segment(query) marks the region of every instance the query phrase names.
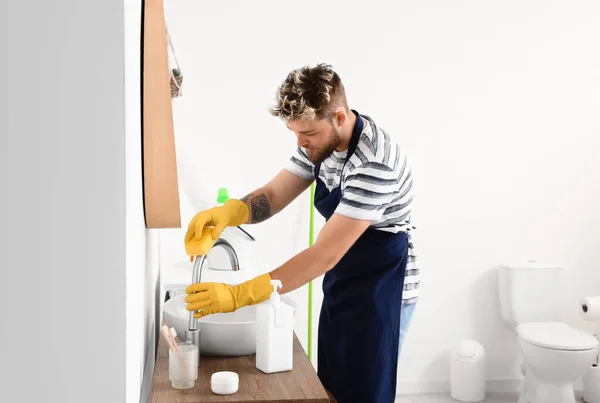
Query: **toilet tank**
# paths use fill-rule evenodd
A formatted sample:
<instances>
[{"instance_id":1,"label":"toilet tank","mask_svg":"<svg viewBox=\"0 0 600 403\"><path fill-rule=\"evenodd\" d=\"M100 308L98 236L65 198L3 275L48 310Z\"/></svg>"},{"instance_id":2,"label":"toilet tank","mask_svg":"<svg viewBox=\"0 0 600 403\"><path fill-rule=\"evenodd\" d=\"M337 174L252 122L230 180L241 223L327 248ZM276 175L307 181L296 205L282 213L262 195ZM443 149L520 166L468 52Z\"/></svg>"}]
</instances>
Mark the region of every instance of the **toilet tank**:
<instances>
[{"instance_id":1,"label":"toilet tank","mask_svg":"<svg viewBox=\"0 0 600 403\"><path fill-rule=\"evenodd\" d=\"M502 317L504 321L514 326L524 323L537 322L548 322L561 321L561 314L564 286L562 279L564 269L558 265L550 265L538 263L534 261L527 261L519 264L510 264L501 266L498 271L500 308Z\"/></svg>"}]
</instances>

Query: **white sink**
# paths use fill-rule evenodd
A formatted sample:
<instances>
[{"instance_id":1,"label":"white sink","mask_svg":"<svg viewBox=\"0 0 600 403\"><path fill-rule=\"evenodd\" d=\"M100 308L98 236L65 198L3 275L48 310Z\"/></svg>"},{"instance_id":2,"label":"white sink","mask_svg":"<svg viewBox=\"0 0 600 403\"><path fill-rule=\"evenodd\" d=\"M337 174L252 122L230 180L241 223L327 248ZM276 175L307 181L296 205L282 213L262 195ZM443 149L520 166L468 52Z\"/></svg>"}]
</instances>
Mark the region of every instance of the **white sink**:
<instances>
[{"instance_id":1,"label":"white sink","mask_svg":"<svg viewBox=\"0 0 600 403\"><path fill-rule=\"evenodd\" d=\"M242 307L234 312L208 315L198 320L200 332L201 353L206 355L219 356L238 356L255 354L256 350L256 305ZM183 342L189 325L189 316L190 312L186 310L185 293L169 299L164 305L163 310L165 318L169 327L175 327L178 336ZM289 297L282 295L281 300L293 307L294 315L296 311L296 303ZM268 300L262 304L270 302Z\"/></svg>"}]
</instances>

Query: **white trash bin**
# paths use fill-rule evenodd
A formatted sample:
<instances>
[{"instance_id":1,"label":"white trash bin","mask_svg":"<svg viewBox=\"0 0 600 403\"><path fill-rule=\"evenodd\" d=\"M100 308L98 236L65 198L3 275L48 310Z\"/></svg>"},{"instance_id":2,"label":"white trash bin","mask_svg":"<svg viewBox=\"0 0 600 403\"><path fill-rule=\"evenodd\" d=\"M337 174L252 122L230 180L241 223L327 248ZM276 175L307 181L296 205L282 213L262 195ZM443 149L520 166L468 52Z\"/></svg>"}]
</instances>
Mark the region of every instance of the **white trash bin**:
<instances>
[{"instance_id":1,"label":"white trash bin","mask_svg":"<svg viewBox=\"0 0 600 403\"><path fill-rule=\"evenodd\" d=\"M583 389L583 401L587 403L600 403L600 366L596 365L591 367L589 371L582 377Z\"/></svg>"},{"instance_id":2,"label":"white trash bin","mask_svg":"<svg viewBox=\"0 0 600 403\"><path fill-rule=\"evenodd\" d=\"M451 354L450 370L451 392L451 397L456 400L464 402L479 402L485 399L485 390L486 372L485 351L482 345L472 340L463 340L455 351Z\"/></svg>"}]
</instances>

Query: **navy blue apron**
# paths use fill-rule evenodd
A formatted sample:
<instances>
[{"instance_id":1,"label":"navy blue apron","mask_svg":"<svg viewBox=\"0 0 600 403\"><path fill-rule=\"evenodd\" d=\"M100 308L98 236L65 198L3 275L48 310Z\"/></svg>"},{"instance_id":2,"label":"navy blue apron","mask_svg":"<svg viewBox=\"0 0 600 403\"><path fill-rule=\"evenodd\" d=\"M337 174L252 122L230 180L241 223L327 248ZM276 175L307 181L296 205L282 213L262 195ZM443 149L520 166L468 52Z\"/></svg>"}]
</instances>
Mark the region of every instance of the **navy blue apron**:
<instances>
[{"instance_id":1,"label":"navy blue apron","mask_svg":"<svg viewBox=\"0 0 600 403\"><path fill-rule=\"evenodd\" d=\"M408 235L403 232L396 234L368 228L360 237L333 269L325 274L323 282L324 297L320 314L318 334L318 375L324 386L339 403L391 403L395 401L402 295L408 252ZM330 191L319 177L320 164L316 164L314 173L316 184L314 206L327 221L332 216L342 197L340 185ZM363 123L358 113L353 111L357 117L344 166L355 151L363 128Z\"/></svg>"}]
</instances>

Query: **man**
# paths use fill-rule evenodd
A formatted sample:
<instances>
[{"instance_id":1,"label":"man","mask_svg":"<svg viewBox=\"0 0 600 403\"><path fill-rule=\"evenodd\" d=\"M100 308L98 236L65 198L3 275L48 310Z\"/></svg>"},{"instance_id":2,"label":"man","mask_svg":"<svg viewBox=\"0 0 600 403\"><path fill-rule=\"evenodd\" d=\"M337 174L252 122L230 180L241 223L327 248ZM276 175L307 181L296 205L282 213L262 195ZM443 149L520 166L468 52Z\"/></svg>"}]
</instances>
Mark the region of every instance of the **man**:
<instances>
[{"instance_id":1,"label":"man","mask_svg":"<svg viewBox=\"0 0 600 403\"><path fill-rule=\"evenodd\" d=\"M408 232L411 228L412 177L404 151L369 117L349 109L342 81L329 65L320 64L315 67L305 67L292 71L279 88L272 114L281 118L296 136L298 147L288 166L267 184L239 200L230 199L224 205L200 212L191 220L185 239L188 255L206 254L226 226L261 223L281 211L316 180L314 207L327 219L313 246L303 251L275 270L236 286L217 283L192 284L187 288L186 307L198 317L219 312L230 312L246 305L259 303L268 299L271 292L270 279L282 281L282 294L291 291L324 274L323 287L324 296L320 316L318 334L318 375L328 392L340 403L394 403L399 348L417 298L419 274L416 258Z\"/></svg>"}]
</instances>

